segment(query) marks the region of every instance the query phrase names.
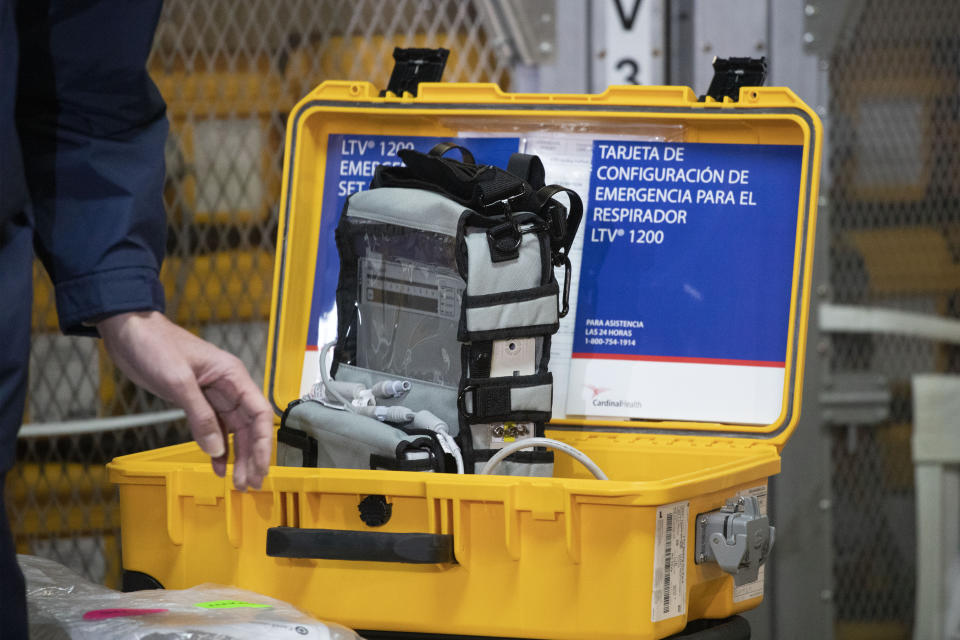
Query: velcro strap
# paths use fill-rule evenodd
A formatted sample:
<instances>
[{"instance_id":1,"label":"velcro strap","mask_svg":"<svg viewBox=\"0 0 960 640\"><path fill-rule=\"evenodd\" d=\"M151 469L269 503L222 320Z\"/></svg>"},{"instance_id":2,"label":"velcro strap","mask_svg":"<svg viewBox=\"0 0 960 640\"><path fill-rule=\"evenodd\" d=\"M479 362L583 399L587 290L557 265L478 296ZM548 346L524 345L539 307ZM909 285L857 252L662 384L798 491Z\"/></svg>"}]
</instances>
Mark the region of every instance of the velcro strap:
<instances>
[{"instance_id":1,"label":"velcro strap","mask_svg":"<svg viewBox=\"0 0 960 640\"><path fill-rule=\"evenodd\" d=\"M473 394L473 408L474 414L478 416L499 415L510 413L510 406L511 388L507 385L497 386L481 387L476 389Z\"/></svg>"},{"instance_id":2,"label":"velcro strap","mask_svg":"<svg viewBox=\"0 0 960 640\"><path fill-rule=\"evenodd\" d=\"M500 419L501 420L525 420L548 419L552 406L552 375L548 373L542 375L503 377L488 379L469 379L458 397L458 408L463 416L469 421Z\"/></svg>"},{"instance_id":3,"label":"velcro strap","mask_svg":"<svg viewBox=\"0 0 960 640\"><path fill-rule=\"evenodd\" d=\"M464 307L467 334L473 334L515 328L552 326L559 322L557 295L556 289L553 293L535 299L507 302L486 306Z\"/></svg>"},{"instance_id":4,"label":"velcro strap","mask_svg":"<svg viewBox=\"0 0 960 640\"><path fill-rule=\"evenodd\" d=\"M546 412L551 411L552 405L552 384L546 384L537 386L527 387L513 388L510 393L510 408L511 412L531 411L542 411Z\"/></svg>"}]
</instances>

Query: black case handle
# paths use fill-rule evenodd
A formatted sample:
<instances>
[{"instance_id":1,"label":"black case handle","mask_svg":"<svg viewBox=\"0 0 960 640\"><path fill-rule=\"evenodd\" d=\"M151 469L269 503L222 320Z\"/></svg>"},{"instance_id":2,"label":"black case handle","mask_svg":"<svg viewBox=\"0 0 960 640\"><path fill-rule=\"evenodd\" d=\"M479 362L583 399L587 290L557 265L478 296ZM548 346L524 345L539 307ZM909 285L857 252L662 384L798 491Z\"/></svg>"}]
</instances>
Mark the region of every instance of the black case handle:
<instances>
[{"instance_id":1,"label":"black case handle","mask_svg":"<svg viewBox=\"0 0 960 640\"><path fill-rule=\"evenodd\" d=\"M311 529L288 527L272 527L267 530L266 555L272 557L322 559L358 561L393 562L417 564L456 563L453 551L453 536L445 534L409 533L396 533L326 529Z\"/></svg>"}]
</instances>

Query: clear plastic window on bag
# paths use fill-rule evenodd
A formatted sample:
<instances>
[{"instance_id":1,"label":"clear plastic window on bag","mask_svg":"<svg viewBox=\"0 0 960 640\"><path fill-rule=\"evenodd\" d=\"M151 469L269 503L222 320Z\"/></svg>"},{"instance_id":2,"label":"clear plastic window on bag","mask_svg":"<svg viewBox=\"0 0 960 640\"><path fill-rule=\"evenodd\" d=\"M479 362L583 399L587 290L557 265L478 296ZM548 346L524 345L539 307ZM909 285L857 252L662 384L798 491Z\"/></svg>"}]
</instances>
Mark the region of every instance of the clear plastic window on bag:
<instances>
[{"instance_id":1,"label":"clear plastic window on bag","mask_svg":"<svg viewBox=\"0 0 960 640\"><path fill-rule=\"evenodd\" d=\"M355 320L350 326L356 333L354 365L406 379L420 380L450 387L457 387L461 374L460 356L457 335L464 281L453 268L455 241L452 237L427 231L386 224L357 221L352 234L352 247L357 257L358 285Z\"/></svg>"}]
</instances>

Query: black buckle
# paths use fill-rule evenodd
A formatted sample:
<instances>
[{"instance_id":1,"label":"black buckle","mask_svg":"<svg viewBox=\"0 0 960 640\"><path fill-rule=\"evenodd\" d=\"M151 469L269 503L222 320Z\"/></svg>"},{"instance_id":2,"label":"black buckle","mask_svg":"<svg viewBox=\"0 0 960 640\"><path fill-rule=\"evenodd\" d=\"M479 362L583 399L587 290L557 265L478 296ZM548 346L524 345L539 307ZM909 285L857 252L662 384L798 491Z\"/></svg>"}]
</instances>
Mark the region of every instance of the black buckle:
<instances>
[{"instance_id":1,"label":"black buckle","mask_svg":"<svg viewBox=\"0 0 960 640\"><path fill-rule=\"evenodd\" d=\"M506 221L487 230L488 244L490 248L492 262L500 262L518 258L523 234L550 231L549 224L539 218L527 219L521 223L516 220L514 213L508 210L505 214Z\"/></svg>"},{"instance_id":2,"label":"black buckle","mask_svg":"<svg viewBox=\"0 0 960 640\"><path fill-rule=\"evenodd\" d=\"M511 221L489 228L486 234L492 262L496 263L515 259L519 257L519 251L522 241L522 234L516 224Z\"/></svg>"},{"instance_id":3,"label":"black buckle","mask_svg":"<svg viewBox=\"0 0 960 640\"><path fill-rule=\"evenodd\" d=\"M497 200L488 204L482 202L482 197L480 204L485 215L503 215L509 218L513 211L513 207L512 203L524 196L524 191L521 185L520 191L516 193Z\"/></svg>"},{"instance_id":4,"label":"black buckle","mask_svg":"<svg viewBox=\"0 0 960 640\"><path fill-rule=\"evenodd\" d=\"M519 251L522 241L522 232L508 206L504 214L507 221L487 229L487 240L491 255L491 259L493 263L516 259L519 255Z\"/></svg>"}]
</instances>

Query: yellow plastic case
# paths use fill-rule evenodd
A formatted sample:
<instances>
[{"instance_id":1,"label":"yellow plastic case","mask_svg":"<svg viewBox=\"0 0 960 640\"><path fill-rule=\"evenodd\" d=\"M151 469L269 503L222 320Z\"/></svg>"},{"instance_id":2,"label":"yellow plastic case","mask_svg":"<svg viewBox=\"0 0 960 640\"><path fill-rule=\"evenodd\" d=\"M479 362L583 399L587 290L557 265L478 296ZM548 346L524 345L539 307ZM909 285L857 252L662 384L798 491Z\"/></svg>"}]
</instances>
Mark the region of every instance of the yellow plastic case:
<instances>
[{"instance_id":1,"label":"yellow plastic case","mask_svg":"<svg viewBox=\"0 0 960 640\"><path fill-rule=\"evenodd\" d=\"M691 619L726 617L759 605L763 592L734 593L733 579L715 564L697 564L693 558L697 515L721 508L727 499L749 491L764 493L768 477L779 471L781 449L798 422L801 395L820 157L821 124L815 113L786 88L744 88L738 101L698 101L691 89L679 87L613 87L599 95L508 94L488 84L423 84L417 96L381 96L370 83L325 82L299 103L289 119L265 387L278 410L298 396L312 285L321 212L326 138L330 133L453 136L460 130L523 131L525 126L616 132L631 124L682 125L684 141L799 145L803 148L783 410L776 422L758 426L707 423L560 419L547 435L573 444L594 459L612 479L599 482L566 456L558 455L554 479L273 467L261 490L241 493L213 474L203 453L192 443L117 458L109 466L111 480L120 486L123 564L129 580L145 574L170 589L206 582L232 584L286 600L316 616L362 629L549 639L661 638L682 630ZM268 528L279 526L363 532L438 534L451 544L455 562L433 564L269 557L265 552ZM658 516L674 503L688 504L685 535L683 613L654 622L655 541ZM393 513L385 525L371 528L361 520L357 504L367 496L384 496Z\"/></svg>"}]
</instances>

